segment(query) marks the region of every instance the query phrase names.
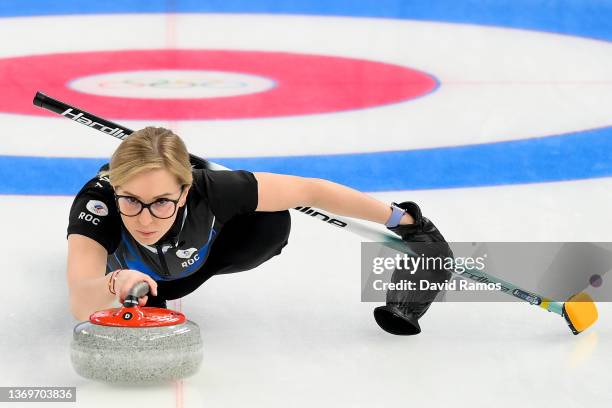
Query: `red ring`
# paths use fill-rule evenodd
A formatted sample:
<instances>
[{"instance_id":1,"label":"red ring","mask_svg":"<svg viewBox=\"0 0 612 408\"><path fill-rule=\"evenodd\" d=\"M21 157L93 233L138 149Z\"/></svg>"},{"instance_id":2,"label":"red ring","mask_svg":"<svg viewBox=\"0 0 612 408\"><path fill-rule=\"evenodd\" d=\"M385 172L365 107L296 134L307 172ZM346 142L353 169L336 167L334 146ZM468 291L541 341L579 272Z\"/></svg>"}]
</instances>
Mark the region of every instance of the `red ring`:
<instances>
[{"instance_id":1,"label":"red ring","mask_svg":"<svg viewBox=\"0 0 612 408\"><path fill-rule=\"evenodd\" d=\"M425 95L435 90L437 83L434 78L422 72L396 65L358 59L278 52L196 50L125 50L117 51L78 52L29 56L0 59L0 88L4 91L0 102L0 112L36 115L50 115L43 110L34 108L24 94L33 95L38 90L104 117L137 120L229 119L270 117L326 113L367 108L406 101ZM77 78L123 71L172 70L210 70L235 72L260 76L274 80L278 86L264 92L228 97L188 99L146 99L104 96L82 93L69 88L67 84Z\"/></svg>"}]
</instances>

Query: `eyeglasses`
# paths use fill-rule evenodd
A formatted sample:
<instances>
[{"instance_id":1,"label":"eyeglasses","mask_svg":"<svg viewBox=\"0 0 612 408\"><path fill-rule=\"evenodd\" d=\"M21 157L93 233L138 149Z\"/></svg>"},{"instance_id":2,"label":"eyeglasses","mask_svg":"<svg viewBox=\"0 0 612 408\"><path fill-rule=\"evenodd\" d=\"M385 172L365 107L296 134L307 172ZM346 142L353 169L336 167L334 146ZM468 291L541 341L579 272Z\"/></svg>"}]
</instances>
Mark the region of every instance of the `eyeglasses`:
<instances>
[{"instance_id":1,"label":"eyeglasses","mask_svg":"<svg viewBox=\"0 0 612 408\"><path fill-rule=\"evenodd\" d=\"M132 196L122 195L115 195L115 198L119 212L123 215L130 217L134 217L140 214L145 208L149 209L150 214L154 217L161 219L166 219L172 217L175 213L177 209L177 205L184 190L184 186L182 186L180 192L179 198L175 200L167 198L160 198L148 204L146 204Z\"/></svg>"}]
</instances>

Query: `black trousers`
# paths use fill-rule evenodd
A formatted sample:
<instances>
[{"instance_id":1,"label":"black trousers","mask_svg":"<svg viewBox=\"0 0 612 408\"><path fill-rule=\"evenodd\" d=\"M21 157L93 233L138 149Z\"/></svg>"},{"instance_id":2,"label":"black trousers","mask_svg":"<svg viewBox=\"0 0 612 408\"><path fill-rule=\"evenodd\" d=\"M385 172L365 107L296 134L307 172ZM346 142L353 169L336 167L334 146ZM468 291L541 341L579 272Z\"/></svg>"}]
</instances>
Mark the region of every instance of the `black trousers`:
<instances>
[{"instance_id":1,"label":"black trousers","mask_svg":"<svg viewBox=\"0 0 612 408\"><path fill-rule=\"evenodd\" d=\"M239 272L253 269L273 257L281 253L282 249L287 245L291 226L289 210L277 212L256 212L235 217L226 223L213 243L206 261L200 269L187 277L171 281L158 281L158 296L149 296L146 306L161 307L166 307L166 301L182 297L192 292L214 275Z\"/></svg>"}]
</instances>

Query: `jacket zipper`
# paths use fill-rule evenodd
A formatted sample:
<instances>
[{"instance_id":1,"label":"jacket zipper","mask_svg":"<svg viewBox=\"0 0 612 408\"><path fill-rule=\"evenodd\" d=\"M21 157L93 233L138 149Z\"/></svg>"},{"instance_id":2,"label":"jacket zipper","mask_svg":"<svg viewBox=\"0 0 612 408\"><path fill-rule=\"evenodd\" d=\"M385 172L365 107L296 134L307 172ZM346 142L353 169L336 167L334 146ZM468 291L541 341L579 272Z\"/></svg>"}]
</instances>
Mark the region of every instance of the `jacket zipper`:
<instances>
[{"instance_id":1,"label":"jacket zipper","mask_svg":"<svg viewBox=\"0 0 612 408\"><path fill-rule=\"evenodd\" d=\"M156 245L157 252L163 271L164 275L169 276L170 276L170 273L164 256L163 251L160 245Z\"/></svg>"}]
</instances>

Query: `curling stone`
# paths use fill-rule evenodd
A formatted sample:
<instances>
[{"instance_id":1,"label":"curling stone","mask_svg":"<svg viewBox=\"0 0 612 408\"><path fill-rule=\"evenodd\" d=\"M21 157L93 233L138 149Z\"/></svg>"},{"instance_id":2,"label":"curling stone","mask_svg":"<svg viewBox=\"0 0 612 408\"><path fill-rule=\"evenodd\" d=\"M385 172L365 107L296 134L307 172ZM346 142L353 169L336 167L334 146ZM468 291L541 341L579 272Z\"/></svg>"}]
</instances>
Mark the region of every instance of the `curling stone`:
<instances>
[{"instance_id":1,"label":"curling stone","mask_svg":"<svg viewBox=\"0 0 612 408\"><path fill-rule=\"evenodd\" d=\"M110 383L145 384L161 383L187 377L197 372L202 360L202 342L198 325L190 321L180 312L156 307L138 307L138 299L148 293L149 285L145 282L138 282L130 291L124 302L123 307L104 310L92 314L88 321L82 322L75 326L71 346L71 361L76 372L86 378Z\"/></svg>"}]
</instances>

